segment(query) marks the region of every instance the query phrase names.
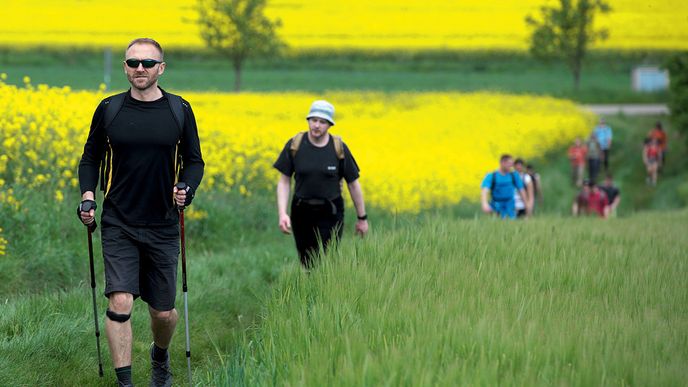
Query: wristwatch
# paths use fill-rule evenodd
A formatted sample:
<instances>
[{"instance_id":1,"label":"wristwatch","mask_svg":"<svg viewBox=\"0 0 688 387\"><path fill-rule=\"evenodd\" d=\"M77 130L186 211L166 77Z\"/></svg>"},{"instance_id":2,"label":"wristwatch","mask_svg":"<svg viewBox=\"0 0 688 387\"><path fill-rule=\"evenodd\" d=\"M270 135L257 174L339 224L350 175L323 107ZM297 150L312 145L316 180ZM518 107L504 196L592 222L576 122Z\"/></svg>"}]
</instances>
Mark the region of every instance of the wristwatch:
<instances>
[{"instance_id":1,"label":"wristwatch","mask_svg":"<svg viewBox=\"0 0 688 387\"><path fill-rule=\"evenodd\" d=\"M362 215L364 216L357 216L358 220L367 220L368 217L367 214Z\"/></svg>"}]
</instances>

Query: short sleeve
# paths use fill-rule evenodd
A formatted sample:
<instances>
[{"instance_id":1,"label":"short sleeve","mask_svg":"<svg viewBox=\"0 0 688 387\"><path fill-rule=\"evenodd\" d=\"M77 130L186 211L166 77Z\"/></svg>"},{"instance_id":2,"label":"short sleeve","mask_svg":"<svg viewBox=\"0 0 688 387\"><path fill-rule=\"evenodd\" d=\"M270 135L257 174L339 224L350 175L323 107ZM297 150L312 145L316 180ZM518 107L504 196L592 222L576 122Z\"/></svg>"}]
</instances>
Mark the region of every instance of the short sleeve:
<instances>
[{"instance_id":1,"label":"short sleeve","mask_svg":"<svg viewBox=\"0 0 688 387\"><path fill-rule=\"evenodd\" d=\"M341 170L342 172L342 176L348 184L358 179L360 175L360 170L356 162L347 145L343 144L344 155L344 159L342 161L342 166Z\"/></svg>"},{"instance_id":2,"label":"short sleeve","mask_svg":"<svg viewBox=\"0 0 688 387\"><path fill-rule=\"evenodd\" d=\"M290 149L291 143L291 138L285 145L283 149L279 155L276 161L273 165L273 167L283 174L290 177L294 174L294 167L293 160Z\"/></svg>"},{"instance_id":3,"label":"short sleeve","mask_svg":"<svg viewBox=\"0 0 688 387\"><path fill-rule=\"evenodd\" d=\"M488 173L484 178L481 184L481 189L487 188L489 189L491 188L491 184L490 180L491 180L492 173Z\"/></svg>"}]
</instances>

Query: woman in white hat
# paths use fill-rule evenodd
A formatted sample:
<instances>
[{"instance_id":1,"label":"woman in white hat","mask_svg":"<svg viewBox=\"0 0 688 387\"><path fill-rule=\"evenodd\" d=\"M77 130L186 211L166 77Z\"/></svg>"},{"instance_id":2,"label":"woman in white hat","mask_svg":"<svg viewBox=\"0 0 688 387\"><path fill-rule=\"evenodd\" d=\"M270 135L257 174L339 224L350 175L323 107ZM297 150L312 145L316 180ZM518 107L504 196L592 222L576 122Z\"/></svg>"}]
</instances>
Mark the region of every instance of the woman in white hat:
<instances>
[{"instance_id":1,"label":"woman in white hat","mask_svg":"<svg viewBox=\"0 0 688 387\"><path fill-rule=\"evenodd\" d=\"M359 169L354 158L340 137L329 134L329 128L335 124L333 105L326 101L314 101L306 118L308 123L308 131L299 133L287 142L273 166L281 173L277 186L277 198L280 230L287 235L293 233L300 259L304 267L311 268L318 256L320 242L325 250L333 236L339 240L342 235L344 215L344 202L342 196L342 179L346 182L357 213L356 233L362 235L367 233L368 225L362 191L359 181ZM291 205L291 217L287 211L292 174L295 180L295 190Z\"/></svg>"}]
</instances>

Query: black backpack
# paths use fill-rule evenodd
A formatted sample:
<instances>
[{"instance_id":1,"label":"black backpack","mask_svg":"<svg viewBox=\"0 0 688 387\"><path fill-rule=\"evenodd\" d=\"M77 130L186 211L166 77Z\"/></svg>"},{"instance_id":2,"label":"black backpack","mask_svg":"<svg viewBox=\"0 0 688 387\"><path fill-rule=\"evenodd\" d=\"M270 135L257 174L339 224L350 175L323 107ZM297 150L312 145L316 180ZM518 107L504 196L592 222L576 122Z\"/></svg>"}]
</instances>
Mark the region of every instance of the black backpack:
<instances>
[{"instance_id":1,"label":"black backpack","mask_svg":"<svg viewBox=\"0 0 688 387\"><path fill-rule=\"evenodd\" d=\"M110 126L122 108L127 92L120 93L107 98L103 102L104 112L104 116L102 124L104 129ZM184 108L189 106L184 102L180 96L163 91L167 98L176 123L178 124L181 133L183 133L184 124L185 124ZM111 154L110 147L107 147L105 152L101 161L100 173L101 191L105 192L107 185L107 178L110 173ZM177 161L175 169L178 175L182 165L181 155L178 155Z\"/></svg>"}]
</instances>

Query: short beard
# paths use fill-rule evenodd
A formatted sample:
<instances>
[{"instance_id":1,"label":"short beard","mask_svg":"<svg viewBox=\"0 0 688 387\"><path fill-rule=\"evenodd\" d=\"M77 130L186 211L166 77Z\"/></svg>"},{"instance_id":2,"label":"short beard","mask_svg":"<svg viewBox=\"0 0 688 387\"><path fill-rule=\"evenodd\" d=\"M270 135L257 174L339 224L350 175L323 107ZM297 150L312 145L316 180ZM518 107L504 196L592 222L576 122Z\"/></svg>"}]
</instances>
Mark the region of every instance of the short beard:
<instances>
[{"instance_id":1,"label":"short beard","mask_svg":"<svg viewBox=\"0 0 688 387\"><path fill-rule=\"evenodd\" d=\"M128 76L128 79L131 85L131 86L140 91L145 91L149 89L156 83L158 78L156 75L150 76L148 80L144 85L143 87L136 86L135 81L136 75L132 75L134 76Z\"/></svg>"}]
</instances>

